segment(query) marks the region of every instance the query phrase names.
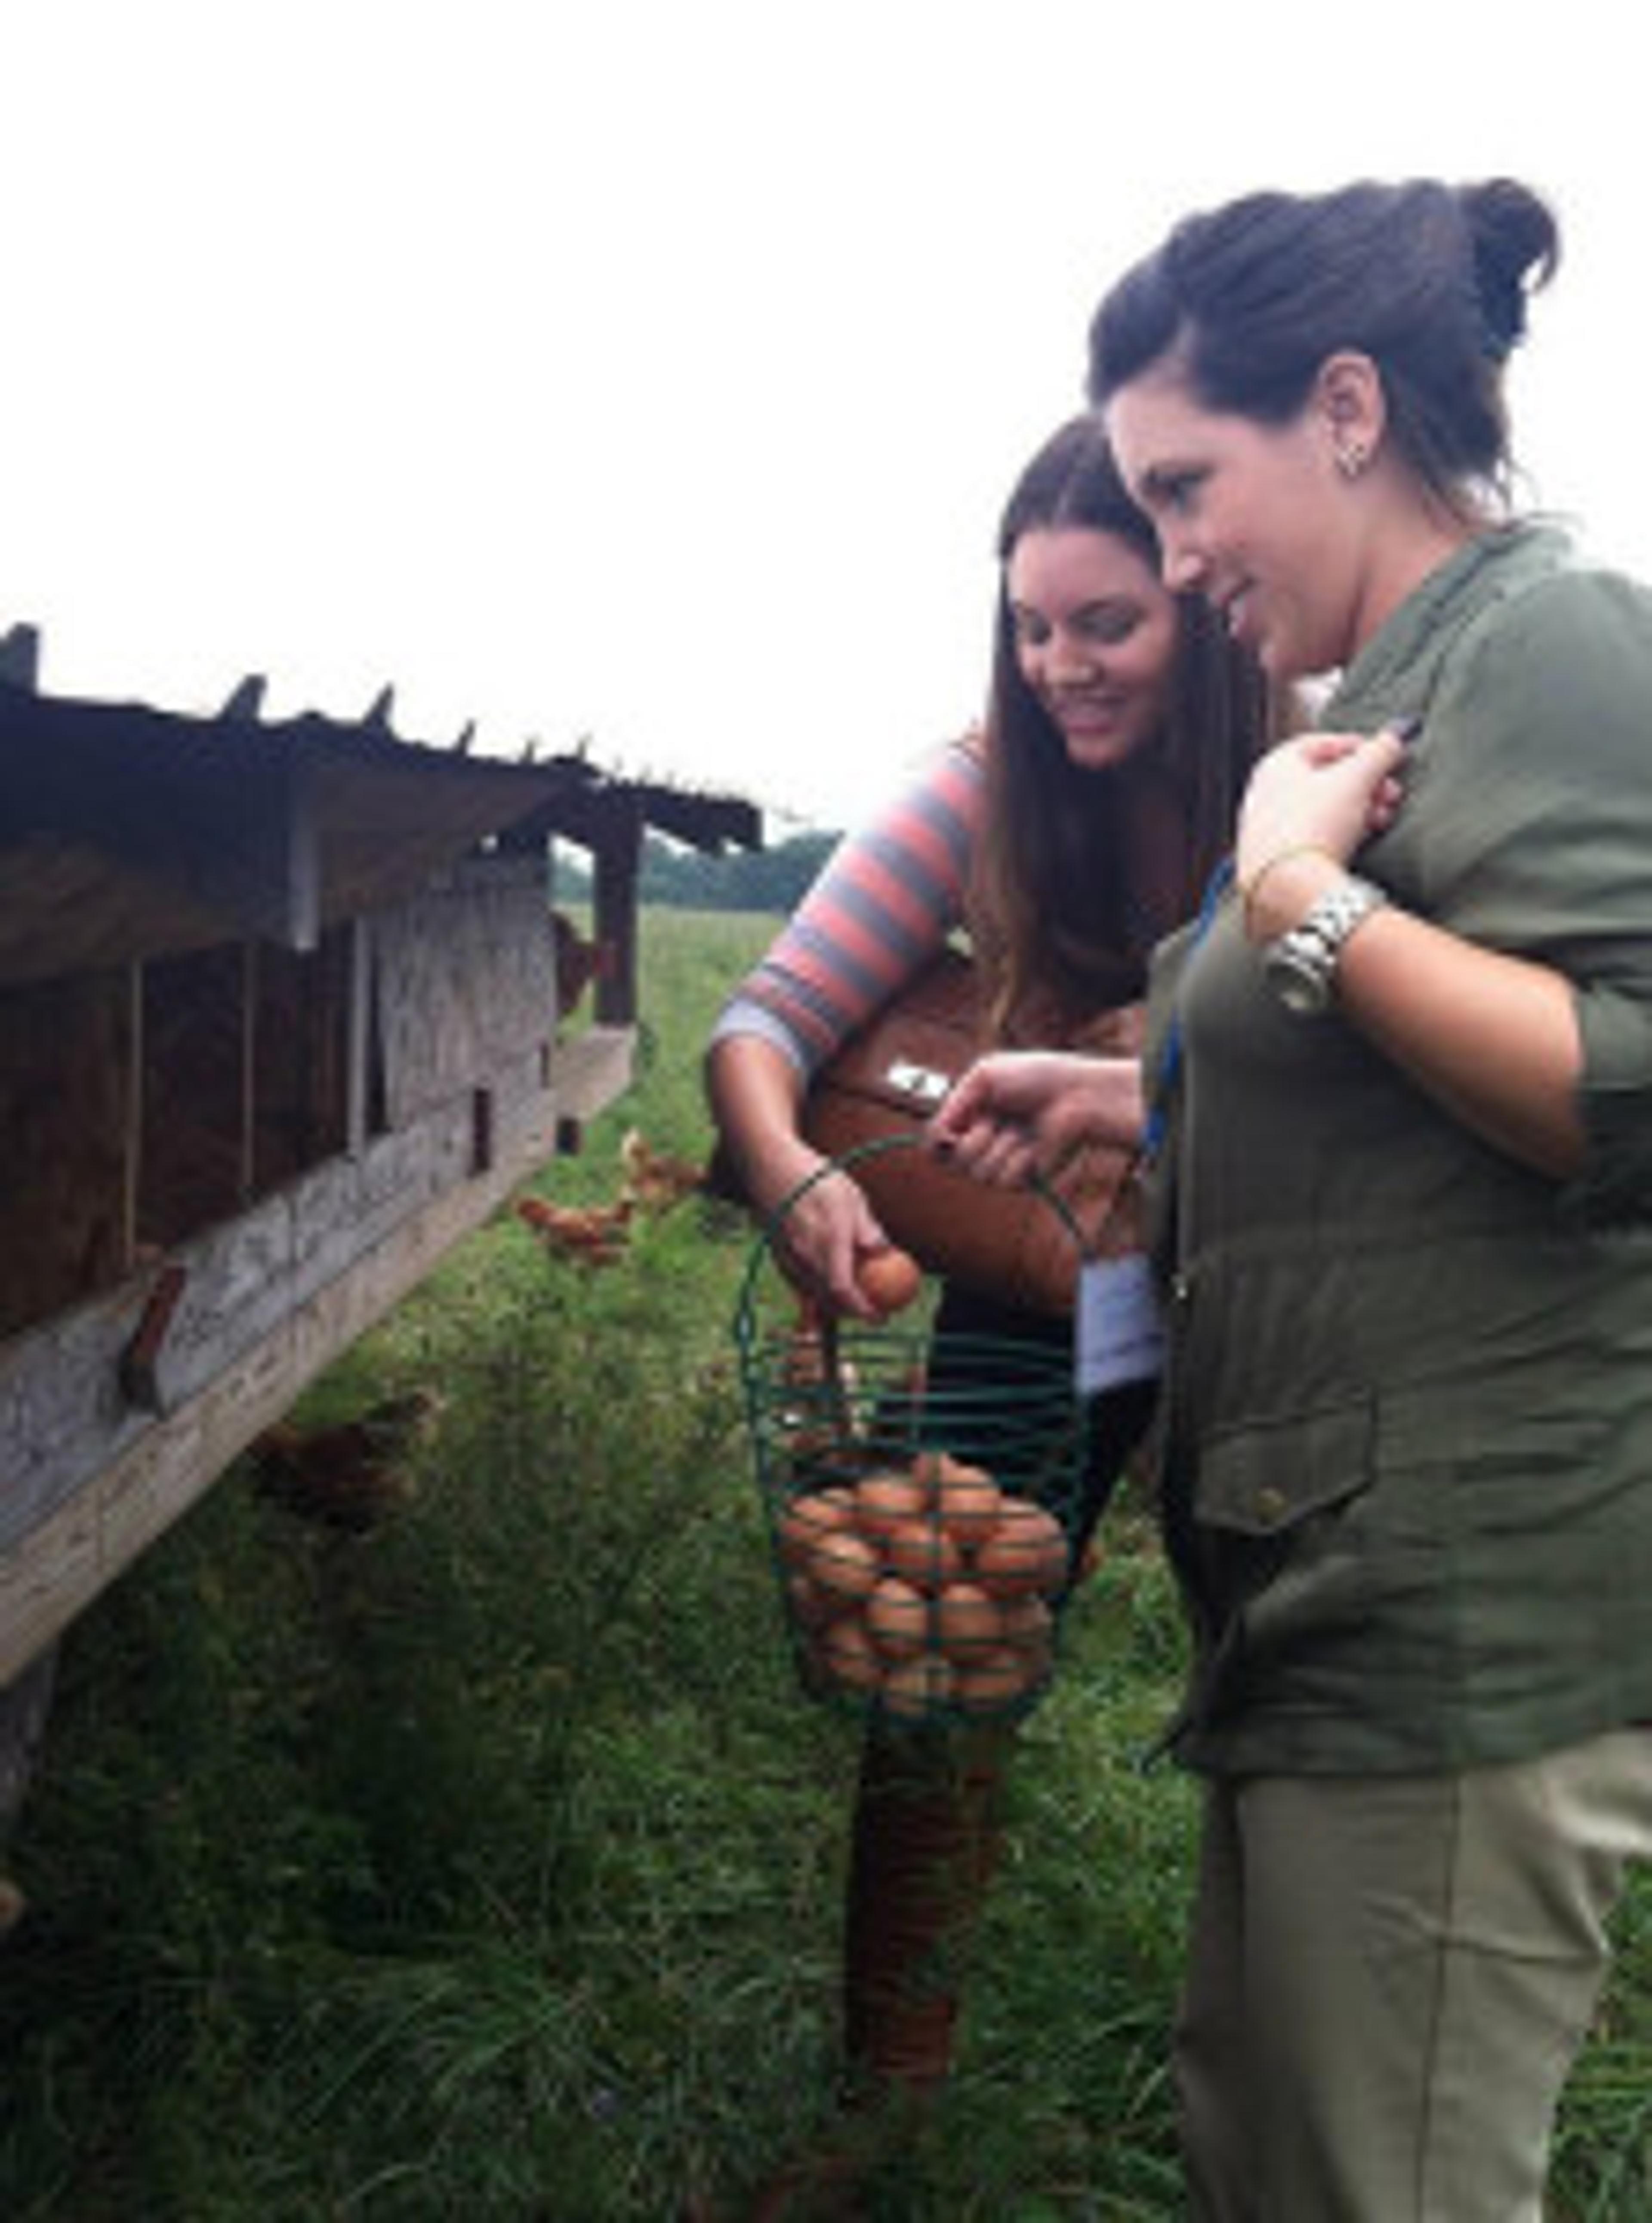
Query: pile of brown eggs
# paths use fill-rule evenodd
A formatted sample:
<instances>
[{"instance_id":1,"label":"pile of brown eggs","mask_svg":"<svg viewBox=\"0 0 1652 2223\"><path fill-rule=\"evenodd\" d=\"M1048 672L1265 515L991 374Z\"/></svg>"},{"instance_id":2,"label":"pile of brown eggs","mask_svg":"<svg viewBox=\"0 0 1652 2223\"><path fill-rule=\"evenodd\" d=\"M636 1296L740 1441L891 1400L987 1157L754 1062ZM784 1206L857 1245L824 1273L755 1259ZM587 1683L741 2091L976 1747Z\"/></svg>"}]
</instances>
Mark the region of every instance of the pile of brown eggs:
<instances>
[{"instance_id":1,"label":"pile of brown eggs","mask_svg":"<svg viewBox=\"0 0 1652 2223\"><path fill-rule=\"evenodd\" d=\"M1012 1709L1042 1687L1052 1669L1055 1604L1068 1585L1071 1554L1062 1526L1047 1509L1002 1489L987 1470L933 1450L920 1452L909 1465L884 1467L839 1483L800 1489L778 1509L776 1538L791 1616L812 1677L905 1722Z\"/></svg>"}]
</instances>

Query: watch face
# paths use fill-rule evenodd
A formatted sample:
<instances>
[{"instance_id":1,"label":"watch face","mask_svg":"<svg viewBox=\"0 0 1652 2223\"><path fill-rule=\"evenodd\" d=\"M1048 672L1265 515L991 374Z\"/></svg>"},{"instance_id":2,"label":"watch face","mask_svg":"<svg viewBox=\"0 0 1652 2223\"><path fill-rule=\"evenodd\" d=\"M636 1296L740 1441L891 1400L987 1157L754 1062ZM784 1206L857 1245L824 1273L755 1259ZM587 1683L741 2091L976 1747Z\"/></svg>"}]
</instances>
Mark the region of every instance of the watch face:
<instances>
[{"instance_id":1,"label":"watch face","mask_svg":"<svg viewBox=\"0 0 1652 2223\"><path fill-rule=\"evenodd\" d=\"M1317 976L1294 972L1278 981L1278 992L1287 1009L1301 1016L1315 1016L1327 1009L1329 999L1326 986Z\"/></svg>"},{"instance_id":2,"label":"watch face","mask_svg":"<svg viewBox=\"0 0 1652 2223\"><path fill-rule=\"evenodd\" d=\"M1387 899L1380 889L1352 878L1345 885L1333 890L1312 905L1304 918L1270 946L1264 960L1265 977L1288 1009L1303 1016L1325 1012L1334 999L1334 986L1342 948L1350 934L1370 912Z\"/></svg>"},{"instance_id":3,"label":"watch face","mask_svg":"<svg viewBox=\"0 0 1652 2223\"><path fill-rule=\"evenodd\" d=\"M1265 971L1268 983L1288 1010L1303 1016L1318 1015L1329 1003L1329 970L1316 944L1315 956L1310 957L1296 948L1275 947L1266 960Z\"/></svg>"}]
</instances>

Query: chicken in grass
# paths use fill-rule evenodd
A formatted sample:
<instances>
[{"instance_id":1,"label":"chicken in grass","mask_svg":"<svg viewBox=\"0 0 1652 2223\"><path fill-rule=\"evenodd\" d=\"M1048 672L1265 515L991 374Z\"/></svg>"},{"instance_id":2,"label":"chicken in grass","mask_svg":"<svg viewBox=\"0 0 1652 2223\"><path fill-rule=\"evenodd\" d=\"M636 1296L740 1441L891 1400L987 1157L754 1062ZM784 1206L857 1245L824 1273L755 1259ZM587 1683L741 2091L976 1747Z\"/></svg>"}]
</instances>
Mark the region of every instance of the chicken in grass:
<instances>
[{"instance_id":1,"label":"chicken in grass","mask_svg":"<svg viewBox=\"0 0 1652 2223\"><path fill-rule=\"evenodd\" d=\"M518 1217L534 1231L553 1255L590 1268L614 1264L623 1254L628 1237L628 1227L635 1207L631 1201L623 1198L612 1205L558 1206L536 1195L519 1198L514 1208Z\"/></svg>"},{"instance_id":2,"label":"chicken in grass","mask_svg":"<svg viewBox=\"0 0 1652 2223\"><path fill-rule=\"evenodd\" d=\"M295 1514L352 1533L365 1533L412 1496L412 1453L430 1426L440 1401L431 1391L418 1389L381 1400L352 1419L307 1429L288 1420L276 1424L255 1439L247 1452L260 1491Z\"/></svg>"},{"instance_id":3,"label":"chicken in grass","mask_svg":"<svg viewBox=\"0 0 1652 2223\"><path fill-rule=\"evenodd\" d=\"M706 1166L652 1148L638 1128L628 1128L619 1148L625 1181L619 1193L644 1210L657 1213L706 1187Z\"/></svg>"}]
</instances>

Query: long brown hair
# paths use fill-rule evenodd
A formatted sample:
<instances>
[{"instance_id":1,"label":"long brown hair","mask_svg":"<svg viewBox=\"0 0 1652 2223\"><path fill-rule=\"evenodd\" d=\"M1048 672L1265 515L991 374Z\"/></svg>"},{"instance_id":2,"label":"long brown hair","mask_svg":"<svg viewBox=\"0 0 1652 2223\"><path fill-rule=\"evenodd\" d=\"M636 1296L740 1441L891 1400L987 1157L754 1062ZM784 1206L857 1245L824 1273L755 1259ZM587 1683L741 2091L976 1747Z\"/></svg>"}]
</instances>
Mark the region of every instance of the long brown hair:
<instances>
[{"instance_id":1,"label":"long brown hair","mask_svg":"<svg viewBox=\"0 0 1652 2223\"><path fill-rule=\"evenodd\" d=\"M1009 560L1021 537L1032 529L1088 529L1115 536L1158 570L1159 552L1152 526L1128 495L1098 418L1084 415L1062 426L1028 463L1003 511L997 539L1000 580L990 702L984 737L986 807L972 877L969 926L986 987L991 1030L1002 1039L1034 1039L1051 1013L1065 1026L1141 995L1153 942L1196 910L1203 887L1229 845L1239 795L1266 734L1266 692L1259 671L1199 597L1178 597L1178 637L1166 722L1155 756L1180 801L1184 834L1179 887L1159 891L1172 905L1147 917L1134 904L1121 779L1116 772L1074 767L1059 732L1021 674L1007 581Z\"/></svg>"}]
</instances>

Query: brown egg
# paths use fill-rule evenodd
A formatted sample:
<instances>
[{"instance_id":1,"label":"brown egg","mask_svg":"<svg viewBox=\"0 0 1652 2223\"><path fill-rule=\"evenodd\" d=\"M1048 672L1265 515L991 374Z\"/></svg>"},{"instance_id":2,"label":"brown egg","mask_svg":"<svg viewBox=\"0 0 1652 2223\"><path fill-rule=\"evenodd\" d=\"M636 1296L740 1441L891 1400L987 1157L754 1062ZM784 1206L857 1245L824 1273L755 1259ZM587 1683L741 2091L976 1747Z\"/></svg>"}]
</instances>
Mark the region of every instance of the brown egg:
<instances>
[{"instance_id":1,"label":"brown egg","mask_svg":"<svg viewBox=\"0 0 1652 2223\"><path fill-rule=\"evenodd\" d=\"M807 1629L817 1629L841 1609L841 1601L831 1596L802 1573L794 1573L786 1578L786 1593L791 1614L799 1627Z\"/></svg>"},{"instance_id":2,"label":"brown egg","mask_svg":"<svg viewBox=\"0 0 1652 2223\"><path fill-rule=\"evenodd\" d=\"M962 1582L950 1585L939 1593L934 1603L935 1625L941 1647L957 1664L1002 1643L1004 1615L1000 1603L976 1584Z\"/></svg>"},{"instance_id":3,"label":"brown egg","mask_svg":"<svg viewBox=\"0 0 1652 2223\"><path fill-rule=\"evenodd\" d=\"M780 1553L787 1565L795 1568L804 1566L817 1543L830 1532L847 1527L853 1518L853 1500L848 1489L836 1487L801 1496L791 1501L781 1515L778 1533Z\"/></svg>"},{"instance_id":4,"label":"brown egg","mask_svg":"<svg viewBox=\"0 0 1652 2223\"><path fill-rule=\"evenodd\" d=\"M943 1471L938 1482L936 1498L938 1517L945 1527L966 1551L979 1546L997 1525L1004 1500L997 1485L983 1470L956 1466L950 1472Z\"/></svg>"},{"instance_id":5,"label":"brown egg","mask_svg":"<svg viewBox=\"0 0 1652 2223\"><path fill-rule=\"evenodd\" d=\"M878 1313L886 1316L913 1303L921 1288L922 1275L917 1262L903 1250L890 1247L868 1254L856 1267L856 1279L862 1294Z\"/></svg>"},{"instance_id":6,"label":"brown egg","mask_svg":"<svg viewBox=\"0 0 1652 2223\"><path fill-rule=\"evenodd\" d=\"M962 1475L979 1473L984 1471L958 1461L945 1449L926 1449L918 1452L913 1463L914 1477L932 1495L936 1494L945 1481Z\"/></svg>"},{"instance_id":7,"label":"brown egg","mask_svg":"<svg viewBox=\"0 0 1652 2223\"><path fill-rule=\"evenodd\" d=\"M954 1703L969 1712L989 1712L1015 1702L1037 1686L1043 1671L1014 1649L1004 1647L989 1651L958 1666L953 1688Z\"/></svg>"},{"instance_id":8,"label":"brown egg","mask_svg":"<svg viewBox=\"0 0 1652 2223\"><path fill-rule=\"evenodd\" d=\"M996 1527L977 1549L972 1562L974 1579L987 1591L1000 1597L1032 1594L1051 1595L1061 1588L1067 1572L1067 1545L1058 1523L1047 1511L1024 1500L1005 1498Z\"/></svg>"},{"instance_id":9,"label":"brown egg","mask_svg":"<svg viewBox=\"0 0 1652 2223\"><path fill-rule=\"evenodd\" d=\"M909 1473L890 1470L868 1474L854 1487L853 1508L857 1523L865 1533L875 1538L885 1538L892 1529L918 1519L923 1513L926 1502L923 1489Z\"/></svg>"},{"instance_id":10,"label":"brown egg","mask_svg":"<svg viewBox=\"0 0 1652 2223\"><path fill-rule=\"evenodd\" d=\"M852 1613L829 1624L816 1639L817 1655L827 1673L839 1682L852 1689L871 1692L881 1685L884 1665L860 1615Z\"/></svg>"},{"instance_id":11,"label":"brown egg","mask_svg":"<svg viewBox=\"0 0 1652 2223\"><path fill-rule=\"evenodd\" d=\"M929 1639L931 1608L929 1601L920 1590L894 1576L887 1576L878 1582L866 1603L865 1615L867 1628L881 1653L889 1659L911 1657L924 1649Z\"/></svg>"},{"instance_id":12,"label":"brown egg","mask_svg":"<svg viewBox=\"0 0 1652 2223\"><path fill-rule=\"evenodd\" d=\"M962 1563L958 1546L945 1530L926 1515L893 1527L883 1538L883 1553L889 1567L909 1583L927 1592L937 1591L958 1577Z\"/></svg>"},{"instance_id":13,"label":"brown egg","mask_svg":"<svg viewBox=\"0 0 1652 2223\"><path fill-rule=\"evenodd\" d=\"M881 1565L876 1547L850 1525L831 1528L818 1536L805 1564L805 1572L819 1587L842 1599L863 1599L869 1596L880 1578Z\"/></svg>"},{"instance_id":14,"label":"brown egg","mask_svg":"<svg viewBox=\"0 0 1652 2223\"><path fill-rule=\"evenodd\" d=\"M1050 1609L1041 1597L1031 1594L1003 1597L1000 1602L1002 1642L1016 1649L1040 1654L1047 1653L1052 1642L1054 1622Z\"/></svg>"},{"instance_id":15,"label":"brown egg","mask_svg":"<svg viewBox=\"0 0 1652 2223\"><path fill-rule=\"evenodd\" d=\"M927 1653L899 1662L889 1669L881 1685L880 1699L884 1709L902 1720L920 1720L947 1705L952 1697L954 1679L950 1663L938 1655Z\"/></svg>"}]
</instances>

